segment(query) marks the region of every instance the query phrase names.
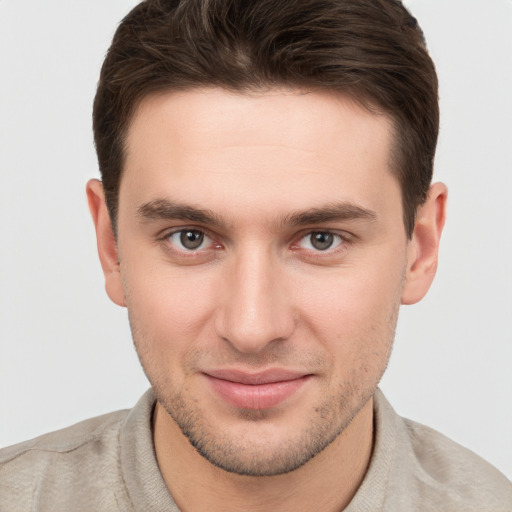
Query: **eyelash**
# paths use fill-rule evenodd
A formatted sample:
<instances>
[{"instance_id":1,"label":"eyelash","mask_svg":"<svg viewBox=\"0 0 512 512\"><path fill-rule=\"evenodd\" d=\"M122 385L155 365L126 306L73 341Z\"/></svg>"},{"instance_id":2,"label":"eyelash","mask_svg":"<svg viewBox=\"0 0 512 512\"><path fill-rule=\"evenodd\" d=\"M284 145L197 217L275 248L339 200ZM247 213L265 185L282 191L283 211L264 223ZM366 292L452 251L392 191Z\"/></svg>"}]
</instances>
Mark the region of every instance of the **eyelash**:
<instances>
[{"instance_id":1,"label":"eyelash","mask_svg":"<svg viewBox=\"0 0 512 512\"><path fill-rule=\"evenodd\" d=\"M291 250L306 252L307 255L305 259L312 261L318 261L319 265L322 262L329 262L329 258L335 258L343 255L354 241L354 236L346 232L340 232L335 230L323 229L317 229L313 230L309 230L300 234L296 239L297 241L291 245ZM318 233L334 235L339 241L338 245L333 248L329 248L325 250L305 249L299 246L300 242L314 234L320 234Z\"/></svg>"},{"instance_id":2,"label":"eyelash","mask_svg":"<svg viewBox=\"0 0 512 512\"><path fill-rule=\"evenodd\" d=\"M178 253L182 257L196 257L200 254L205 254L210 251L214 251L222 248L222 244L215 241L216 236L204 228L186 227L166 232L162 236L158 238L158 241L165 244L167 250L171 252ZM302 250L308 252L308 257L318 259L336 255L345 251L348 245L353 242L353 236L345 232L339 232L327 229L323 230L317 229L315 230L309 230L300 234L290 246L291 250L296 251ZM214 246L205 249L199 248L195 250L186 248L180 249L173 247L174 244L170 243L170 238L175 235L188 232L197 232L201 234L212 241ZM334 236L339 242L334 248L326 248L325 250L301 248L299 244L308 237L310 237L314 234L326 234Z\"/></svg>"},{"instance_id":3,"label":"eyelash","mask_svg":"<svg viewBox=\"0 0 512 512\"><path fill-rule=\"evenodd\" d=\"M178 253L182 257L197 257L199 254L204 253L209 250L221 249L221 244L216 242L215 241L215 236L211 233L203 228L185 227L181 227L181 228L166 232L158 238L158 241L164 244L167 250L171 252ZM202 234L206 238L212 240L214 247L207 249L199 248L195 250L183 248L181 249L173 247L173 245L170 241L170 238L175 235L187 232L197 232Z\"/></svg>"}]
</instances>

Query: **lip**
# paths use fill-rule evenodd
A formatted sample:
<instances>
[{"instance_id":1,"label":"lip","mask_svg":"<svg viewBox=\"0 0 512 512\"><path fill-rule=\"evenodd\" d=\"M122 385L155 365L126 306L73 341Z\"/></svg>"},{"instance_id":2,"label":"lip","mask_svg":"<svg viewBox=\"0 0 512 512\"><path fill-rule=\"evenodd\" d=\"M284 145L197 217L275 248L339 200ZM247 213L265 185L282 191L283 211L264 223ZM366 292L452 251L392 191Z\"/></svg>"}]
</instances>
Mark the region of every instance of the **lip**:
<instances>
[{"instance_id":1,"label":"lip","mask_svg":"<svg viewBox=\"0 0 512 512\"><path fill-rule=\"evenodd\" d=\"M297 392L311 377L312 375L283 369L269 369L261 372L253 373L230 369L223 369L203 372L213 390L218 396L229 404L237 408L257 410L269 409L280 404Z\"/></svg>"}]
</instances>

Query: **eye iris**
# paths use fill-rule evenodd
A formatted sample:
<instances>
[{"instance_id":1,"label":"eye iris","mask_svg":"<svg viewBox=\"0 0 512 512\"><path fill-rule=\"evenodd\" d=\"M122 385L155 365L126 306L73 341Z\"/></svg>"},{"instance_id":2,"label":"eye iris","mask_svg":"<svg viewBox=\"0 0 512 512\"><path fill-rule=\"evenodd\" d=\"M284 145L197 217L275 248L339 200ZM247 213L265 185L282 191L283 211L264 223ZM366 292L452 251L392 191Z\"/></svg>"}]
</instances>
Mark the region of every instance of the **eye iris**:
<instances>
[{"instance_id":1,"label":"eye iris","mask_svg":"<svg viewBox=\"0 0 512 512\"><path fill-rule=\"evenodd\" d=\"M183 246L189 249L197 249L202 243L204 238L204 234L202 232L193 230L188 230L190 231L185 231L181 232L180 236L180 240Z\"/></svg>"},{"instance_id":2,"label":"eye iris","mask_svg":"<svg viewBox=\"0 0 512 512\"><path fill-rule=\"evenodd\" d=\"M333 243L334 238L332 233L324 232L315 232L317 233L312 233L310 238L312 246L319 250L325 250L331 247Z\"/></svg>"}]
</instances>

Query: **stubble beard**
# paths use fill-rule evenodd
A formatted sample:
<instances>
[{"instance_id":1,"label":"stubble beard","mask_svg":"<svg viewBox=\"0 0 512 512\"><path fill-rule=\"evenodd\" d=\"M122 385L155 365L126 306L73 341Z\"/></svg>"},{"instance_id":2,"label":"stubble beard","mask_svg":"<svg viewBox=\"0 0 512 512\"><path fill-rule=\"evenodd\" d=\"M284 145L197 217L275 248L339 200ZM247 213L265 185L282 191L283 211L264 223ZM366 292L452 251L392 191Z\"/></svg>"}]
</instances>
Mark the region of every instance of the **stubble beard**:
<instances>
[{"instance_id":1,"label":"stubble beard","mask_svg":"<svg viewBox=\"0 0 512 512\"><path fill-rule=\"evenodd\" d=\"M334 408L331 399L315 409L311 412L318 419L312 419L307 427L292 439L284 440L272 449L265 442L259 443L253 440L235 439L229 434L217 430L208 423L206 416L200 408L192 408L179 394L169 400L158 398L159 403L171 417L191 444L201 456L215 466L230 473L252 477L275 476L291 472L301 467L325 449L346 429L356 415L373 395L376 386L370 389L363 395L356 395L350 391L337 395L338 403ZM242 411L238 414L241 422L264 422L268 415L263 411ZM357 407L351 408L348 404L357 403ZM162 397L162 393L155 389L156 395Z\"/></svg>"},{"instance_id":2,"label":"stubble beard","mask_svg":"<svg viewBox=\"0 0 512 512\"><path fill-rule=\"evenodd\" d=\"M362 360L361 367L353 370L351 379L340 383L337 390L311 409L308 424L299 432L293 432L293 436L272 445L264 439L248 439L243 436L233 436L231 432L219 429L200 406L199 401L186 390L177 390L164 375L157 375L148 371L151 366L139 343L135 344L144 369L152 385L158 401L200 455L215 466L230 473L249 476L275 476L291 472L301 467L331 444L350 424L353 419L373 395L388 363L392 343L390 341L388 354L382 360L379 369L372 375L372 379L368 381L368 369ZM239 410L238 414L240 422L253 426L259 422L262 424L271 419L272 411Z\"/></svg>"},{"instance_id":3,"label":"stubble beard","mask_svg":"<svg viewBox=\"0 0 512 512\"><path fill-rule=\"evenodd\" d=\"M360 340L361 345L366 347L366 353L374 355L380 351L376 366L370 368L364 356L358 358L359 366L352 369L346 379L339 384L338 388L310 411L310 421L293 438L281 439L278 445L271 446L264 440L247 439L243 436L234 436L229 432L221 431L202 409L197 398L186 389L177 389L165 368L159 371L158 354L154 353L152 340L129 315L134 343L143 368L152 386L158 401L200 455L216 467L233 474L259 477L281 475L298 469L320 453L345 431L355 417L373 396L389 361L398 317L399 303L395 303L390 312L387 325L383 327L377 335L374 330L372 339ZM272 411L239 410L239 420L247 424L264 423L271 417ZM287 360L272 356L276 363ZM205 353L198 353L198 359Z\"/></svg>"}]
</instances>

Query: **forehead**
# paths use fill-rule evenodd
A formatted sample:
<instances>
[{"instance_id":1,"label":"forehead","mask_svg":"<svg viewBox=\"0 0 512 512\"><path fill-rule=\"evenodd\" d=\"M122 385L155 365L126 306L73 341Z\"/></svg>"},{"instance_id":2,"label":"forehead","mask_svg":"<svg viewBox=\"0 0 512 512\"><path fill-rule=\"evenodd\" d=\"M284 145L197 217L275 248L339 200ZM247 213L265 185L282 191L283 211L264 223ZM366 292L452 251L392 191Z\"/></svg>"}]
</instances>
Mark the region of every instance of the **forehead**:
<instances>
[{"instance_id":1,"label":"forehead","mask_svg":"<svg viewBox=\"0 0 512 512\"><path fill-rule=\"evenodd\" d=\"M184 147L201 146L207 149L216 145L232 146L246 145L249 139L256 143L300 145L306 150L328 150L332 143L349 136L361 143L369 136L387 139L393 126L390 118L385 114L370 111L348 96L331 92L311 92L294 89L273 89L240 93L218 88L199 88L190 90L162 93L145 97L140 103L130 123L127 142L129 150L136 149L136 140L144 133L159 131L165 127L170 135L172 129L173 145ZM238 130L222 130L230 127Z\"/></svg>"},{"instance_id":2,"label":"forehead","mask_svg":"<svg viewBox=\"0 0 512 512\"><path fill-rule=\"evenodd\" d=\"M288 209L310 208L322 203L354 202L369 209L375 209L382 198L384 189L394 189L392 196L400 203L398 184L390 171L390 154L393 124L387 116L372 113L349 98L329 93L307 93L295 90L276 90L247 94L238 94L219 89L198 89L156 95L144 98L131 122L127 136L127 151L120 191L120 209L124 201L142 203L168 197L201 205L236 209L263 208L263 203L277 213L286 214Z\"/></svg>"}]
</instances>

